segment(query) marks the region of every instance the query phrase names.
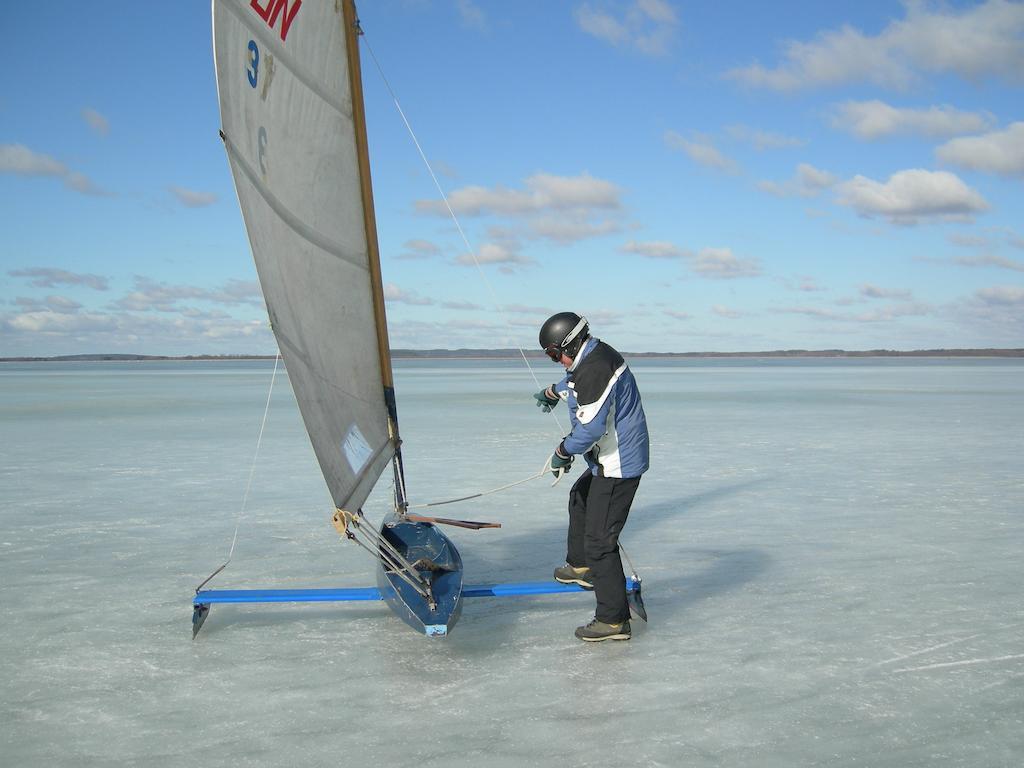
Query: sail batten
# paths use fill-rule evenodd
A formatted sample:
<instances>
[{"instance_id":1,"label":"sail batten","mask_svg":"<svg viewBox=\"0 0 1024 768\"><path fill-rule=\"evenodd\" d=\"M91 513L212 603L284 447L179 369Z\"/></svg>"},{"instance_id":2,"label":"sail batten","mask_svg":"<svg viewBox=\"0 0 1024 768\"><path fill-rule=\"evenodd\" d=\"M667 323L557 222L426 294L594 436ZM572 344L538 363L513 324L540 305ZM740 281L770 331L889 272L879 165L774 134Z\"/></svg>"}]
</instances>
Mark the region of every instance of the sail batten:
<instances>
[{"instance_id":1,"label":"sail batten","mask_svg":"<svg viewBox=\"0 0 1024 768\"><path fill-rule=\"evenodd\" d=\"M261 180L258 174L239 152L226 134L223 138L226 150L238 167L245 175L275 213L291 228L293 232L324 251L340 258L359 268L370 269L364 254L344 253L341 244L334 242L302 221L298 216L284 206Z\"/></svg>"},{"instance_id":2,"label":"sail batten","mask_svg":"<svg viewBox=\"0 0 1024 768\"><path fill-rule=\"evenodd\" d=\"M388 398L392 383L376 242L362 112L351 76L354 35L345 17L352 14L349 3L279 3L275 14L248 0L213 0L215 65L225 147L271 323L309 437L335 506L350 510L359 509L398 449L399 441Z\"/></svg>"}]
</instances>

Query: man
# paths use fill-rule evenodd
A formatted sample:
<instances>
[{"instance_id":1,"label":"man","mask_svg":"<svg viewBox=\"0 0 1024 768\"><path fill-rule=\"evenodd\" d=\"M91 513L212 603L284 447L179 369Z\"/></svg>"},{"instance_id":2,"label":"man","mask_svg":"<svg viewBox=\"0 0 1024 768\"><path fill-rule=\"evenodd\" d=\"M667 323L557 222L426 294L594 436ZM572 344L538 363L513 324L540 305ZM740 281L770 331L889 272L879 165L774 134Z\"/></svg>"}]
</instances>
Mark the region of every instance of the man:
<instances>
[{"instance_id":1,"label":"man","mask_svg":"<svg viewBox=\"0 0 1024 768\"><path fill-rule=\"evenodd\" d=\"M589 468L570 490L566 565L555 570L556 581L574 583L595 591L597 609L593 621L576 629L576 637L584 641L629 640L631 633L624 572L619 554L618 537L627 518L641 476L649 467L649 435L637 383L620 354L609 345L589 335L588 320L570 311L552 315L540 329L539 343L549 357L566 368L566 377L534 396L538 404L546 413L562 399L568 403L572 432L558 445L548 464L556 477L569 469L575 454L582 454Z\"/></svg>"}]
</instances>

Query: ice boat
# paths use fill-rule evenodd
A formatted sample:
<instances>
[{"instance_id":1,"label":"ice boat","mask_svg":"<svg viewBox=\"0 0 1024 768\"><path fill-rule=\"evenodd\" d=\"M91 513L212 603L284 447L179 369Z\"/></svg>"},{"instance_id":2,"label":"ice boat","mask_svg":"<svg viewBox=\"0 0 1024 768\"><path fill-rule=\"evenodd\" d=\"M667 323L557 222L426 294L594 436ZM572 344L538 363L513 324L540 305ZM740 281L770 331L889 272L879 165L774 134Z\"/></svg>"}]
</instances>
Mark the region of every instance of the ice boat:
<instances>
[{"instance_id":1,"label":"ice boat","mask_svg":"<svg viewBox=\"0 0 1024 768\"><path fill-rule=\"evenodd\" d=\"M271 325L310 439L335 506L334 522L341 532L362 544L379 562L381 591L399 616L423 633L444 636L459 618L462 594L462 562L454 545L433 522L409 520L371 184L358 47L358 23L353 2L302 2L298 0L213 0L214 54L223 138ZM390 466L395 478L394 510L377 530L363 518L362 507L381 474ZM199 628L210 603L197 602L197 606Z\"/></svg>"},{"instance_id":2,"label":"ice boat","mask_svg":"<svg viewBox=\"0 0 1024 768\"><path fill-rule=\"evenodd\" d=\"M360 32L353 0L213 0L213 43L223 140L272 328L310 440L335 507L333 522L338 531L364 548L377 562L378 588L203 590L224 565L199 585L193 598L193 638L202 626L213 604L385 600L399 618L426 636L446 636L460 617L463 598L578 593L581 587L550 582L463 585L463 560L437 522L475 529L498 525L409 514L379 257L363 103L358 40ZM381 475L390 467L394 478L393 507L378 529L364 517L362 508ZM637 575L627 583L632 605L643 611Z\"/></svg>"}]
</instances>

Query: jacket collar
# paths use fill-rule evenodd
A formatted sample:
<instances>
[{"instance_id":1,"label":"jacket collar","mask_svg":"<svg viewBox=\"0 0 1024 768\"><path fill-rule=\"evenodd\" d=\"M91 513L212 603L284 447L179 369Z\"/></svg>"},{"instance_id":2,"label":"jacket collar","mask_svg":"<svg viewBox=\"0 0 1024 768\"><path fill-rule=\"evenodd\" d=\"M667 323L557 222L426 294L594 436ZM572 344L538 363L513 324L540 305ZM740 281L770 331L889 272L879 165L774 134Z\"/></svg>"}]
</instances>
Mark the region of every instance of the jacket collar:
<instances>
[{"instance_id":1,"label":"jacket collar","mask_svg":"<svg viewBox=\"0 0 1024 768\"><path fill-rule=\"evenodd\" d=\"M572 365L567 370L568 374L574 372L583 359L587 356L597 344L599 340L592 336L583 346L577 355Z\"/></svg>"}]
</instances>

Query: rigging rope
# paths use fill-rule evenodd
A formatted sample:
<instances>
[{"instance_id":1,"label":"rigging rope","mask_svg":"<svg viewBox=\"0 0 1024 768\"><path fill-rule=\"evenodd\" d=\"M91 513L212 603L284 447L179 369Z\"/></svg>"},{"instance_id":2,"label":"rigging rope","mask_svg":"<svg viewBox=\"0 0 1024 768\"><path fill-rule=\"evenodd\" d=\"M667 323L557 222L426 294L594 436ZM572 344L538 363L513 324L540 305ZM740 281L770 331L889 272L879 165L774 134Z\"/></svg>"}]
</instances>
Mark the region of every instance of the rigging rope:
<instances>
[{"instance_id":1,"label":"rigging rope","mask_svg":"<svg viewBox=\"0 0 1024 768\"><path fill-rule=\"evenodd\" d=\"M274 386L281 356L279 351L275 358L275 362L267 398L251 466L240 509L236 519L236 523L228 555L226 561L209 575L209 576L195 588L197 593L230 563L236 546L240 525L245 512L266 424Z\"/></svg>"},{"instance_id":2,"label":"rigging rope","mask_svg":"<svg viewBox=\"0 0 1024 768\"><path fill-rule=\"evenodd\" d=\"M337 508L332 520L338 531L380 560L386 571L394 574L407 583L433 606L434 600L429 581L420 575L414 564L409 562L395 546L374 526L364 526L365 516L360 512L354 513Z\"/></svg>"},{"instance_id":3,"label":"rigging rope","mask_svg":"<svg viewBox=\"0 0 1024 768\"><path fill-rule=\"evenodd\" d=\"M496 291L486 275L456 213L452 207L448 198L409 121L364 32L362 34L364 43L417 151L445 206L467 251L471 257L479 275L491 295L492 305L505 324L509 340L514 344L536 385L542 387L539 380L522 347L515 342L511 324L507 316L502 310ZM556 414L551 411L560 435L565 432Z\"/></svg>"},{"instance_id":4,"label":"rigging rope","mask_svg":"<svg viewBox=\"0 0 1024 768\"><path fill-rule=\"evenodd\" d=\"M487 277L466 234L419 141L393 89L362 28L358 26L358 31L397 110L459 234L477 269L479 275L490 293L494 308L502 318L509 332L509 338L514 339L511 333L511 326L506 315L501 310L496 292ZM537 474L516 482L490 490L467 496L444 501L408 506L409 510L465 501L501 491L537 478L550 470L546 468ZM522 347L513 341L537 387L542 386ZM555 411L550 411L560 436L566 433ZM633 577L639 581L636 571L620 542L619 547L633 572ZM554 485L558 483L564 472L557 475Z\"/></svg>"},{"instance_id":5,"label":"rigging rope","mask_svg":"<svg viewBox=\"0 0 1024 768\"><path fill-rule=\"evenodd\" d=\"M555 471L550 467L550 458L539 472L530 476L499 487L469 495L446 500L414 505L410 505L407 509L417 509L438 506L470 500L502 491L542 477L549 472ZM556 478L552 485L552 487L560 481L565 472L564 468L557 471Z\"/></svg>"}]
</instances>

